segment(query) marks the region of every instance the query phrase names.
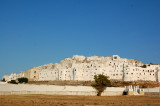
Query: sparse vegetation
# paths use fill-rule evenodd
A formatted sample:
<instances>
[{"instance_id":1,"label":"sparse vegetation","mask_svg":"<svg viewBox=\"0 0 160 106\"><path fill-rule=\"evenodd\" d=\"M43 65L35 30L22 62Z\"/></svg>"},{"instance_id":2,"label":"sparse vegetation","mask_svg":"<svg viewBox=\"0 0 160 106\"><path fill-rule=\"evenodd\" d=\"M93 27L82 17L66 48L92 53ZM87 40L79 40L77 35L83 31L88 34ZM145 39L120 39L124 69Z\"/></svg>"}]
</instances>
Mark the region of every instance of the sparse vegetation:
<instances>
[{"instance_id":1,"label":"sparse vegetation","mask_svg":"<svg viewBox=\"0 0 160 106\"><path fill-rule=\"evenodd\" d=\"M150 105L159 106L160 104L160 98L154 97L138 96L112 96L108 97L104 96L100 97L94 96L78 96L60 95L15 95L1 95L0 98L0 106L6 106L10 105L19 106L23 105L26 106L30 106L34 105L38 106L45 105L50 106L48 105L57 106L55 105L60 106L60 105L67 106L87 106L85 105L93 106L97 106L95 105L102 106L138 106L145 106ZM22 101L25 101L25 103L23 102L22 104ZM67 104L64 104L64 100L65 102ZM150 102L153 101L155 102ZM43 98L43 102L42 100Z\"/></svg>"}]
</instances>

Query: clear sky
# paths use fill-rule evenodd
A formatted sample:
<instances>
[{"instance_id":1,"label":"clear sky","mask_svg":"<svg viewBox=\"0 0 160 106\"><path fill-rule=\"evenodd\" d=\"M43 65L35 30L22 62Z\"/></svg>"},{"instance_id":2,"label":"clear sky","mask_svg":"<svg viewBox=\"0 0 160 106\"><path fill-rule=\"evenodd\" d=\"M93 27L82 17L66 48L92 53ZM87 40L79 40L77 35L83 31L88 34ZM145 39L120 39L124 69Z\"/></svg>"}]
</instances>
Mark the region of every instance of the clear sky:
<instances>
[{"instance_id":1,"label":"clear sky","mask_svg":"<svg viewBox=\"0 0 160 106\"><path fill-rule=\"evenodd\" d=\"M119 55L123 58L136 59L145 63L151 63L149 62L160 64L160 0L0 0L0 76L1 78L4 74L17 73L24 71L33 67L42 65L50 63L56 63L68 57L72 57L73 55L94 56L92 55L103 56L111 56L115 54Z\"/></svg>"}]
</instances>

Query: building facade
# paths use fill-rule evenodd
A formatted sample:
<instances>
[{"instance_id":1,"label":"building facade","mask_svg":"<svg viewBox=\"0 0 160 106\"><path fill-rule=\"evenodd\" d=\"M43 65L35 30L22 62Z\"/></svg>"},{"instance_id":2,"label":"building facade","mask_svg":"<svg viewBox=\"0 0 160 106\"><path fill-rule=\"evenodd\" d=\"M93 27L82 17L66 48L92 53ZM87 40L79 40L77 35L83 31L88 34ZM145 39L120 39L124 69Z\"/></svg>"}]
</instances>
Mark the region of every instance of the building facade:
<instances>
[{"instance_id":1,"label":"building facade","mask_svg":"<svg viewBox=\"0 0 160 106\"><path fill-rule=\"evenodd\" d=\"M26 77L31 81L43 81L62 80L69 80L88 81L93 81L94 79L94 75L102 74L108 76L109 76L109 78L113 80L126 81L155 81L160 82L160 65L156 64L143 64L142 62L138 61L135 59L129 59L121 58L117 55L109 56L110 57L97 56L87 57L76 55L75 55L71 58L67 58L59 63L53 64L52 63L45 65L33 68L24 72L24 77Z\"/></svg>"}]
</instances>

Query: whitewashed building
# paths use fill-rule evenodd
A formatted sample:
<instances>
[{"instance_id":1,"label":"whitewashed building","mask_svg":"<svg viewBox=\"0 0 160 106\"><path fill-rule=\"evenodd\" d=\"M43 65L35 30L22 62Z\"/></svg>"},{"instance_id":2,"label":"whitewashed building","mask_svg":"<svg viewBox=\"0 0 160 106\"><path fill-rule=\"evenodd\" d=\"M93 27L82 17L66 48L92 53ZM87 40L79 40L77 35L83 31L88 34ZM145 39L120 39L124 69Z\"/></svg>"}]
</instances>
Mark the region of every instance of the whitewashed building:
<instances>
[{"instance_id":1,"label":"whitewashed building","mask_svg":"<svg viewBox=\"0 0 160 106\"><path fill-rule=\"evenodd\" d=\"M100 56L100 57L97 56L87 57L75 55L71 58L67 58L64 60L63 60L58 64L49 64L48 68L45 65L46 69L42 69L39 74L39 79L40 81L51 80L73 80L86 81L90 81L94 80L94 75L101 74L103 74L109 76L109 78L113 80L130 81L136 81L140 80L147 81L159 81L160 83L160 65L146 64L145 65L141 62L140 62L135 59L127 59L121 58L117 55L115 55L108 57L104 57ZM53 66L50 69L49 67Z\"/></svg>"},{"instance_id":2,"label":"whitewashed building","mask_svg":"<svg viewBox=\"0 0 160 106\"><path fill-rule=\"evenodd\" d=\"M11 81L12 80L17 80L19 78L24 77L24 72L21 72L17 74L15 73L13 73L9 75L5 75L1 78L3 79L7 82Z\"/></svg>"},{"instance_id":3,"label":"whitewashed building","mask_svg":"<svg viewBox=\"0 0 160 106\"><path fill-rule=\"evenodd\" d=\"M146 81L155 81L160 82L160 65L156 64L143 64L142 62L138 61L135 59L129 59L121 58L117 55L109 56L110 57L97 56L87 57L76 55L75 55L71 58L67 58L59 63L53 64L52 63L45 65L37 67L35 67L24 72L25 77L29 78L29 80L39 81L43 81L62 80L69 80L88 81L93 81L94 79L94 75L102 74L108 76L109 76L109 78L113 80L126 81L141 81L139 80ZM5 75L6 80L8 77L9 80L17 78L16 74L12 74L6 77Z\"/></svg>"}]
</instances>

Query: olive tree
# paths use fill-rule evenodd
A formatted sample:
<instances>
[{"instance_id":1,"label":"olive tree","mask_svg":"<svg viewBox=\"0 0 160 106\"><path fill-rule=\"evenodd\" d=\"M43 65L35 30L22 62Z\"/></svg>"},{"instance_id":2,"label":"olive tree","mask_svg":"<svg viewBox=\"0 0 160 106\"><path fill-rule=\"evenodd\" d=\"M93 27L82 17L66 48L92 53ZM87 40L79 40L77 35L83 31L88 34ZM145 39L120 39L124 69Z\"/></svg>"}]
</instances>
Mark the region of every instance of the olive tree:
<instances>
[{"instance_id":1,"label":"olive tree","mask_svg":"<svg viewBox=\"0 0 160 106\"><path fill-rule=\"evenodd\" d=\"M110 83L109 77L101 74L97 75L94 76L95 82L96 83L92 84L92 87L96 89L97 93L97 96L101 96L101 93L107 88L105 87L111 86L111 81Z\"/></svg>"}]
</instances>

